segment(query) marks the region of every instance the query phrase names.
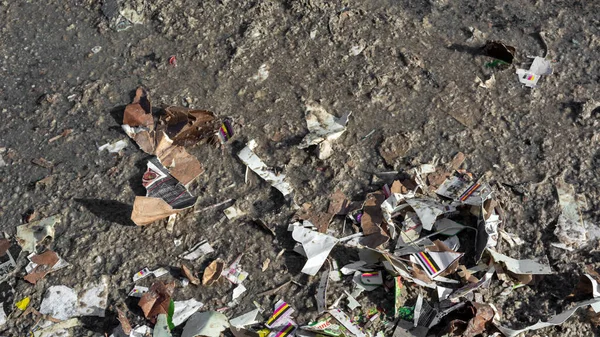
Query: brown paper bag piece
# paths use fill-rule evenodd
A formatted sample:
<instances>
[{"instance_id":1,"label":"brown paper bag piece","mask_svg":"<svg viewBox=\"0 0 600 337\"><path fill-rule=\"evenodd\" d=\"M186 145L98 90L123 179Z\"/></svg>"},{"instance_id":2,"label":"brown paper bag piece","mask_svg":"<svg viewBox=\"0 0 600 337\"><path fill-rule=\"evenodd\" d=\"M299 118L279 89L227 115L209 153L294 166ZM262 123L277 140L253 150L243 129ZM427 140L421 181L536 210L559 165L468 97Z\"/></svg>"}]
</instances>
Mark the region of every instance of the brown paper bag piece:
<instances>
[{"instance_id":1,"label":"brown paper bag piece","mask_svg":"<svg viewBox=\"0 0 600 337\"><path fill-rule=\"evenodd\" d=\"M49 250L39 255L34 255L30 260L38 265L28 274L23 278L27 281L35 285L39 280L43 278L50 272L52 268L59 260L58 255L53 251Z\"/></svg>"},{"instance_id":2,"label":"brown paper bag piece","mask_svg":"<svg viewBox=\"0 0 600 337\"><path fill-rule=\"evenodd\" d=\"M181 146L172 146L164 147L165 143L169 143L164 136L164 133L160 132L158 137L160 138L157 145L156 154L163 166L168 169L170 174L178 180L182 184L186 186L201 174L204 172L201 164L196 157L191 155Z\"/></svg>"},{"instance_id":3,"label":"brown paper bag piece","mask_svg":"<svg viewBox=\"0 0 600 337\"><path fill-rule=\"evenodd\" d=\"M168 314L168 312L171 298L176 284L172 283L165 284L159 280L151 286L148 292L143 295L138 304L144 313L145 317L149 319L154 323L157 315L162 314Z\"/></svg>"},{"instance_id":4,"label":"brown paper bag piece","mask_svg":"<svg viewBox=\"0 0 600 337\"><path fill-rule=\"evenodd\" d=\"M486 304L478 303L473 302L472 305L475 307L476 311L475 317L468 322L467 328L463 334L464 337L474 337L481 334L486 331L486 325L491 322L494 316L494 311L492 307Z\"/></svg>"},{"instance_id":5,"label":"brown paper bag piece","mask_svg":"<svg viewBox=\"0 0 600 337\"><path fill-rule=\"evenodd\" d=\"M380 226L383 221L383 214L381 209L381 205L385 200L385 196L380 192L375 192L367 195L367 199L363 205L363 212L361 220L361 226L363 230L364 235L366 236L382 232Z\"/></svg>"},{"instance_id":6,"label":"brown paper bag piece","mask_svg":"<svg viewBox=\"0 0 600 337\"><path fill-rule=\"evenodd\" d=\"M174 209L162 199L142 196L136 196L134 202L131 219L136 225L141 226L149 224L157 220L169 217L171 215L182 211Z\"/></svg>"},{"instance_id":7,"label":"brown paper bag piece","mask_svg":"<svg viewBox=\"0 0 600 337\"><path fill-rule=\"evenodd\" d=\"M196 277L193 274L183 263L181 266L181 270L182 269L184 275L190 282L191 283L195 285L199 285L200 284L200 280Z\"/></svg>"},{"instance_id":8,"label":"brown paper bag piece","mask_svg":"<svg viewBox=\"0 0 600 337\"><path fill-rule=\"evenodd\" d=\"M399 180L395 180L392 184L391 188L390 189L391 193L405 193L407 192L406 189ZM406 192L403 192L404 191Z\"/></svg>"},{"instance_id":9,"label":"brown paper bag piece","mask_svg":"<svg viewBox=\"0 0 600 337\"><path fill-rule=\"evenodd\" d=\"M122 329L125 334L125 335L129 336L129 335L131 332L132 328L124 312L118 308L117 307L118 319L119 321Z\"/></svg>"},{"instance_id":10,"label":"brown paper bag piece","mask_svg":"<svg viewBox=\"0 0 600 337\"><path fill-rule=\"evenodd\" d=\"M203 285L207 285L209 286L215 283L220 277L224 267L224 263L223 262L219 260L215 260L206 268L203 274L202 283Z\"/></svg>"},{"instance_id":11,"label":"brown paper bag piece","mask_svg":"<svg viewBox=\"0 0 600 337\"><path fill-rule=\"evenodd\" d=\"M201 110L194 110L183 107L171 106L165 108L166 114L161 116L159 129L165 132L169 138L173 139L173 144L184 146L197 144L200 140L212 137L218 129L219 125L215 116L212 112Z\"/></svg>"},{"instance_id":12,"label":"brown paper bag piece","mask_svg":"<svg viewBox=\"0 0 600 337\"><path fill-rule=\"evenodd\" d=\"M140 149L146 153L150 154L154 154L155 150L154 131L150 132L146 131L143 131L136 133L133 138L140 148Z\"/></svg>"},{"instance_id":13,"label":"brown paper bag piece","mask_svg":"<svg viewBox=\"0 0 600 337\"><path fill-rule=\"evenodd\" d=\"M154 119L152 115L151 108L151 104L146 90L140 87L136 91L136 95L132 103L126 106L123 119L123 123L132 127L143 126L148 128L153 131L154 127Z\"/></svg>"},{"instance_id":14,"label":"brown paper bag piece","mask_svg":"<svg viewBox=\"0 0 600 337\"><path fill-rule=\"evenodd\" d=\"M5 255L11 245L10 240L3 238L4 239L0 239L0 257Z\"/></svg>"}]
</instances>

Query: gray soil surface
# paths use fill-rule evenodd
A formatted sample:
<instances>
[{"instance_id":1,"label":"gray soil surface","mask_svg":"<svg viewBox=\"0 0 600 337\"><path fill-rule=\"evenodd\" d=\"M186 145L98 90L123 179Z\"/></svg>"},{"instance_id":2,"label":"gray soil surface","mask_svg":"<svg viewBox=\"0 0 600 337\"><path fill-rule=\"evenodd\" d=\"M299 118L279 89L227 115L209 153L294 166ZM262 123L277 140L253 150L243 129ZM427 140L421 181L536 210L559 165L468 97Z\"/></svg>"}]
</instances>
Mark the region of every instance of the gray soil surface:
<instances>
[{"instance_id":1,"label":"gray soil surface","mask_svg":"<svg viewBox=\"0 0 600 337\"><path fill-rule=\"evenodd\" d=\"M172 267L172 279L178 279L179 255L201 239L207 239L216 251L188 265L199 273L216 257L230 262L243 252L242 267L250 273L241 303L224 313L231 317L252 310L254 300L263 305L265 320L277 299L286 299L295 309L298 323L317 318L315 294L320 274L312 278L299 272L306 259L292 251L294 243L287 229L297 206L310 201L316 209L327 207L328 196L337 188L358 201L384 184L374 173L405 169L437 159L447 163L458 150L468 155L464 167L478 175L490 174L507 216L503 228L527 242L518 248L497 247L513 258L538 258L550 264L555 274L503 297L493 285L484 298L502 310L505 325L523 327L569 308L568 298L585 266L600 268L597 243L572 253L550 246L560 210L554 183L561 176L589 201L583 217L591 223L600 224L600 115L592 100L599 100L600 3L596 1L408 1L359 0L355 1L291 0L252 1L128 0L121 5L139 10L139 24L116 32L110 6L117 1L33 1L20 0L0 2L0 107L3 119L0 129L1 154L7 165L0 168L0 226L12 238L26 211L34 209L40 218L57 214L61 219L52 248L72 265L48 276L34 286L22 280L23 267L8 279L16 300L29 296L37 309L49 285L64 285L75 288L106 275L111 277L106 318L83 318L87 328L76 328L75 336L103 336L118 325L115 308L126 303L132 323L145 323L136 299L126 297L133 284L131 277L142 268ZM154 105L181 105L208 110L235 120L236 136L226 147L198 146L189 150L204 164L205 172L189 189L199 200L197 209L231 198L249 215L238 221L223 220L222 209L179 214L172 235L165 230L166 220L139 228L129 220L135 195L146 195L140 180L148 158L121 130L122 114L138 86L147 87ZM315 100L336 116L352 112L346 133L334 143L334 155L322 162L313 151L296 148L307 132L304 116L304 101ZM499 40L516 47L517 66L529 56L546 56L554 61L554 74L541 78L539 89L522 88L512 67L504 71L484 67L491 59L478 53L486 39ZM235 155L250 138L259 142L257 152L267 164L285 171L296 193L291 203L254 174L245 184L245 166ZM175 300L194 298L205 303L203 310L222 308L231 300L232 285L223 280L211 287L189 285L175 289ZM564 324L526 334L532 336L599 336L582 309ZM363 308L389 306L392 296L381 289L360 298ZM2 328L8 336L26 335L34 323L30 318L10 321ZM97 146L123 139L130 143L120 155L97 151ZM331 255L341 265L359 258L354 250L338 247ZM329 304L353 283L348 279L330 285ZM290 280L297 281L274 295L258 297L259 293ZM399 157L386 162L378 153L381 146L394 148ZM497 82L490 90L477 86L476 76L486 80L493 72ZM259 219L276 228L275 239L249 219ZM269 67L269 77L263 81L253 79L263 63ZM50 169L31 164L38 157L54 163ZM410 284L410 304L422 289ZM49 143L66 129L72 129L72 134ZM266 258L272 260L266 272L260 270ZM27 263L24 252L17 261L21 267ZM4 305L8 314L14 307L12 300ZM149 286L154 278L147 278L139 284ZM174 54L177 66L167 61Z\"/></svg>"}]
</instances>

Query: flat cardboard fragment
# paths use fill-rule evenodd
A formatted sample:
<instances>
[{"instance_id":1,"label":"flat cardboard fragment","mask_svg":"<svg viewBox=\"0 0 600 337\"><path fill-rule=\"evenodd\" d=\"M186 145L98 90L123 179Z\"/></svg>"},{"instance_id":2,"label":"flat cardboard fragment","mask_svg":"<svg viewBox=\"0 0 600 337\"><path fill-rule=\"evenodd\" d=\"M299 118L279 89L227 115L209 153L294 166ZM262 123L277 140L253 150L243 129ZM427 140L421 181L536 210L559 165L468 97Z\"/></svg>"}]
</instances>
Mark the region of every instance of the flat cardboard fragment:
<instances>
[{"instance_id":1,"label":"flat cardboard fragment","mask_svg":"<svg viewBox=\"0 0 600 337\"><path fill-rule=\"evenodd\" d=\"M328 235L324 234L299 226L294 226L292 234L293 239L301 243L308 259L302 270L303 273L314 276L318 272L333 248L338 241L338 239Z\"/></svg>"},{"instance_id":2,"label":"flat cardboard fragment","mask_svg":"<svg viewBox=\"0 0 600 337\"><path fill-rule=\"evenodd\" d=\"M183 185L186 186L204 172L204 170L201 164L196 157L188 153L184 147L180 146L174 146L172 141L164 132L160 131L156 135L157 140L155 154L165 168L169 170L169 173Z\"/></svg>"},{"instance_id":3,"label":"flat cardboard fragment","mask_svg":"<svg viewBox=\"0 0 600 337\"><path fill-rule=\"evenodd\" d=\"M141 226L153 223L158 220L166 218L173 214L180 212L181 211L175 209L162 199L142 196L136 196L134 202L131 219L136 225Z\"/></svg>"},{"instance_id":4,"label":"flat cardboard fragment","mask_svg":"<svg viewBox=\"0 0 600 337\"><path fill-rule=\"evenodd\" d=\"M55 232L54 226L61 221L58 216L53 216L51 217L45 218L38 221L31 222L17 227L16 239L19 245L22 247L23 251L30 252L36 252L36 246L45 242L50 241L54 238Z\"/></svg>"},{"instance_id":5,"label":"flat cardboard fragment","mask_svg":"<svg viewBox=\"0 0 600 337\"><path fill-rule=\"evenodd\" d=\"M183 107L173 106L165 107L165 115L161 116L157 130L164 132L173 141L173 145L182 146L188 146L197 144L201 140L214 136L219 124L213 112L202 110L196 110Z\"/></svg>"},{"instance_id":6,"label":"flat cardboard fragment","mask_svg":"<svg viewBox=\"0 0 600 337\"><path fill-rule=\"evenodd\" d=\"M223 331L229 327L230 325L227 318L224 314L214 311L209 311L205 312L200 312L193 314L187 322L182 333L182 337L195 337L199 336L214 337L219 337Z\"/></svg>"},{"instance_id":7,"label":"flat cardboard fragment","mask_svg":"<svg viewBox=\"0 0 600 337\"><path fill-rule=\"evenodd\" d=\"M203 274L202 283L204 285L211 285L219 279L223 270L224 266L223 262L219 260L214 260L214 261L210 263L208 267L205 270Z\"/></svg>"},{"instance_id":8,"label":"flat cardboard fragment","mask_svg":"<svg viewBox=\"0 0 600 337\"><path fill-rule=\"evenodd\" d=\"M290 185L285 180L285 174L276 174L252 151L258 146L254 140L250 140L244 149L238 153L238 156L242 162L263 179L269 183L284 195L284 197L290 195L293 191Z\"/></svg>"},{"instance_id":9,"label":"flat cardboard fragment","mask_svg":"<svg viewBox=\"0 0 600 337\"><path fill-rule=\"evenodd\" d=\"M148 292L143 295L138 304L144 313L145 317L152 321L154 321L159 314L168 314L171 297L173 293L175 285L174 283L170 283L166 284L160 281L153 283Z\"/></svg>"}]
</instances>

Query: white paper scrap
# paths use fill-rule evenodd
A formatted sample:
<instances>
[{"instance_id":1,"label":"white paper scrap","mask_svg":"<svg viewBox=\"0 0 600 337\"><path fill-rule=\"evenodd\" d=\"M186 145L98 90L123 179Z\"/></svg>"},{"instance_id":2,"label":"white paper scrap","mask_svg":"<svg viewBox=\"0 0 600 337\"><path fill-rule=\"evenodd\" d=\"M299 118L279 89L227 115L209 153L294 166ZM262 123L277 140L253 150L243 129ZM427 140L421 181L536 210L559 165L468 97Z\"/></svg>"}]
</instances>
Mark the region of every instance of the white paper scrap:
<instances>
[{"instance_id":1,"label":"white paper scrap","mask_svg":"<svg viewBox=\"0 0 600 337\"><path fill-rule=\"evenodd\" d=\"M259 309L256 309L241 315L237 317L233 318L229 321L232 327L233 326L239 328L243 328L243 327L257 323L257 317L259 313Z\"/></svg>"},{"instance_id":2,"label":"white paper scrap","mask_svg":"<svg viewBox=\"0 0 600 337\"><path fill-rule=\"evenodd\" d=\"M521 83L528 87L535 88L541 76L546 75L552 74L552 69L550 60L546 60L545 58L541 57L535 57L529 69L530 70L521 69L517 69L516 72Z\"/></svg>"},{"instance_id":3,"label":"white paper scrap","mask_svg":"<svg viewBox=\"0 0 600 337\"><path fill-rule=\"evenodd\" d=\"M234 301L244 293L247 289L241 284L240 284L235 288L233 289L232 296L232 301Z\"/></svg>"},{"instance_id":4,"label":"white paper scrap","mask_svg":"<svg viewBox=\"0 0 600 337\"><path fill-rule=\"evenodd\" d=\"M317 290L317 294L315 295L317 303L318 313L322 313L326 310L327 306L327 291L330 271L329 270L325 270L321 276L321 277Z\"/></svg>"},{"instance_id":5,"label":"white paper scrap","mask_svg":"<svg viewBox=\"0 0 600 337\"><path fill-rule=\"evenodd\" d=\"M338 309L332 309L328 311L328 312L347 329L348 329L350 333L351 333L357 337L367 337L368 335L364 333L362 329L359 326L355 325L347 315L347 314L342 311Z\"/></svg>"},{"instance_id":6,"label":"white paper scrap","mask_svg":"<svg viewBox=\"0 0 600 337\"><path fill-rule=\"evenodd\" d=\"M491 249L486 249L490 254L495 262L503 262L505 265L507 270L516 274L529 274L533 275L544 274L551 274L553 273L550 266L544 265L537 262L533 260L527 259L518 260L514 259L502 254L498 253Z\"/></svg>"},{"instance_id":7,"label":"white paper scrap","mask_svg":"<svg viewBox=\"0 0 600 337\"><path fill-rule=\"evenodd\" d=\"M81 325L81 321L76 318L70 318L72 319L65 320L61 322L53 324L49 326L33 332L32 337L54 337L63 336L67 329Z\"/></svg>"},{"instance_id":8,"label":"white paper scrap","mask_svg":"<svg viewBox=\"0 0 600 337\"><path fill-rule=\"evenodd\" d=\"M412 256L410 257L415 259L431 279L444 271L455 261L462 257L463 253L453 252L435 252L426 250L421 252L410 255Z\"/></svg>"},{"instance_id":9,"label":"white paper scrap","mask_svg":"<svg viewBox=\"0 0 600 337\"><path fill-rule=\"evenodd\" d=\"M174 301L174 311L172 319L174 326L179 326L184 322L192 315L200 309L203 305L203 303L195 300L194 298L188 300L182 301Z\"/></svg>"},{"instance_id":10,"label":"white paper scrap","mask_svg":"<svg viewBox=\"0 0 600 337\"><path fill-rule=\"evenodd\" d=\"M438 216L446 212L445 207L437 201L429 199L418 199L407 199L406 202L411 206L418 216L424 229L427 230L432 230L434 224Z\"/></svg>"},{"instance_id":11,"label":"white paper scrap","mask_svg":"<svg viewBox=\"0 0 600 337\"><path fill-rule=\"evenodd\" d=\"M133 276L133 282L136 282L152 274L152 273L148 268L144 268L138 272Z\"/></svg>"},{"instance_id":12,"label":"white paper scrap","mask_svg":"<svg viewBox=\"0 0 600 337\"><path fill-rule=\"evenodd\" d=\"M145 325L141 325L143 326L138 326L133 329L130 334L129 337L146 337L150 336L153 332L153 329Z\"/></svg>"},{"instance_id":13,"label":"white paper scrap","mask_svg":"<svg viewBox=\"0 0 600 337\"><path fill-rule=\"evenodd\" d=\"M337 238L301 227L296 226L292 233L292 238L296 241L301 243L308 259L302 270L303 273L314 276L320 269L338 240Z\"/></svg>"},{"instance_id":14,"label":"white paper scrap","mask_svg":"<svg viewBox=\"0 0 600 337\"><path fill-rule=\"evenodd\" d=\"M157 318L156 324L155 324L153 333L153 337L171 337L172 335L169 328L167 320L167 315L165 314L159 314Z\"/></svg>"},{"instance_id":15,"label":"white paper scrap","mask_svg":"<svg viewBox=\"0 0 600 337\"><path fill-rule=\"evenodd\" d=\"M198 336L217 337L221 336L221 332L228 328L230 325L227 318L224 314L214 311L208 311L204 312L199 312L195 313L190 317L185 326L181 337L194 337Z\"/></svg>"},{"instance_id":16,"label":"white paper scrap","mask_svg":"<svg viewBox=\"0 0 600 337\"><path fill-rule=\"evenodd\" d=\"M341 268L341 273L344 275L348 275L352 274L357 271L367 271L371 269L369 269L361 268L367 264L367 262L365 261L357 261L346 265Z\"/></svg>"},{"instance_id":17,"label":"white paper scrap","mask_svg":"<svg viewBox=\"0 0 600 337\"><path fill-rule=\"evenodd\" d=\"M246 213L238 208L234 206L230 206L223 211L225 215L229 220L233 220L240 217L245 215Z\"/></svg>"},{"instance_id":18,"label":"white paper scrap","mask_svg":"<svg viewBox=\"0 0 600 337\"><path fill-rule=\"evenodd\" d=\"M347 113L340 118L336 118L334 115L330 114L320 105L314 102L308 102L306 105L306 120L309 133L302 141L298 148L305 148L309 146L318 144L324 141L329 141L337 139L344 133L346 129L345 125L347 124L350 113Z\"/></svg>"},{"instance_id":19,"label":"white paper scrap","mask_svg":"<svg viewBox=\"0 0 600 337\"><path fill-rule=\"evenodd\" d=\"M166 268L162 267L161 267L151 272L155 277L160 277L169 273L169 272Z\"/></svg>"},{"instance_id":20,"label":"white paper scrap","mask_svg":"<svg viewBox=\"0 0 600 337\"><path fill-rule=\"evenodd\" d=\"M519 330L514 330L500 325L498 321L494 321L494 325L507 337L513 337L518 335L523 332L530 331L561 324L565 322L569 318L580 308L585 307L589 305L595 305L600 303L600 298L595 298L593 299L576 303L572 308L565 311L559 314L552 316L548 321L544 322L540 321L537 323Z\"/></svg>"},{"instance_id":21,"label":"white paper scrap","mask_svg":"<svg viewBox=\"0 0 600 337\"><path fill-rule=\"evenodd\" d=\"M453 289L439 286L437 288L437 293L439 302L440 302L448 298L449 296L453 291Z\"/></svg>"},{"instance_id":22,"label":"white paper scrap","mask_svg":"<svg viewBox=\"0 0 600 337\"><path fill-rule=\"evenodd\" d=\"M5 325L7 321L7 317L5 312L4 309L4 303L2 302L0 302L0 326Z\"/></svg>"},{"instance_id":23,"label":"white paper scrap","mask_svg":"<svg viewBox=\"0 0 600 337\"><path fill-rule=\"evenodd\" d=\"M214 252L214 250L208 242L207 240L203 240L195 245L187 252L181 255L180 257L186 260L195 260L204 255Z\"/></svg>"},{"instance_id":24,"label":"white paper scrap","mask_svg":"<svg viewBox=\"0 0 600 337\"><path fill-rule=\"evenodd\" d=\"M105 149L109 151L107 152L113 153L117 153L127 147L128 143L126 140L120 140L112 144L108 143L107 143L103 145L98 148L99 151L103 151Z\"/></svg>"},{"instance_id":25,"label":"white paper scrap","mask_svg":"<svg viewBox=\"0 0 600 337\"><path fill-rule=\"evenodd\" d=\"M351 294L344 290L345 295L346 294L348 301L348 307L351 309L349 310L353 310L356 308L361 306L360 304Z\"/></svg>"},{"instance_id":26,"label":"white paper scrap","mask_svg":"<svg viewBox=\"0 0 600 337\"><path fill-rule=\"evenodd\" d=\"M276 174L270 169L267 166L253 151L257 145L255 140L250 140L247 144L247 146L238 153L238 157L253 171L279 191L285 196L290 195L293 191L290 185L284 181L285 177L285 174Z\"/></svg>"},{"instance_id":27,"label":"white paper scrap","mask_svg":"<svg viewBox=\"0 0 600 337\"><path fill-rule=\"evenodd\" d=\"M492 190L488 183L477 181L466 181L456 176L451 176L442 183L442 185L437 189L436 194L443 196L468 205L479 206L490 197Z\"/></svg>"},{"instance_id":28,"label":"white paper scrap","mask_svg":"<svg viewBox=\"0 0 600 337\"><path fill-rule=\"evenodd\" d=\"M149 288L141 286L137 286L137 285L129 292L128 296L133 297L141 298L143 295L145 293L149 291Z\"/></svg>"},{"instance_id":29,"label":"white paper scrap","mask_svg":"<svg viewBox=\"0 0 600 337\"><path fill-rule=\"evenodd\" d=\"M109 279L107 275L103 275L99 281L86 285L83 291L79 292L78 296L77 307L78 316L90 316L105 317L105 311L108 301L108 289Z\"/></svg>"}]
</instances>

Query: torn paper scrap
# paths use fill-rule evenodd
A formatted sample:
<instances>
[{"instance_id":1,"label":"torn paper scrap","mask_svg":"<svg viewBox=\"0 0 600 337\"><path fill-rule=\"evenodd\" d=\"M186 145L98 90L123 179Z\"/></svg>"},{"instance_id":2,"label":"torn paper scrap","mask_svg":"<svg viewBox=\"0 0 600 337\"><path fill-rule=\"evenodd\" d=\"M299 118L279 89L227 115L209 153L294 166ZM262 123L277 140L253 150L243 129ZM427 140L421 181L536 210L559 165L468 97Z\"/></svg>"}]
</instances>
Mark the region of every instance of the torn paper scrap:
<instances>
[{"instance_id":1,"label":"torn paper scrap","mask_svg":"<svg viewBox=\"0 0 600 337\"><path fill-rule=\"evenodd\" d=\"M215 337L219 337L223 331L229 327L230 325L227 318L224 314L214 311L209 311L205 312L200 312L193 314L187 322L182 333L182 337L194 337L198 336Z\"/></svg>"},{"instance_id":2,"label":"torn paper scrap","mask_svg":"<svg viewBox=\"0 0 600 337\"><path fill-rule=\"evenodd\" d=\"M584 196L580 195L576 195L573 186L568 184L560 177L556 184L556 189L561 209L561 214L559 215L557 224L554 233L558 238L560 242L565 248L578 249L586 245L589 239L588 231L586 225L590 226L584 222L581 215L581 211L587 209L587 202ZM557 244L554 245L563 248Z\"/></svg>"},{"instance_id":3,"label":"torn paper scrap","mask_svg":"<svg viewBox=\"0 0 600 337\"><path fill-rule=\"evenodd\" d=\"M232 296L232 301L234 301L242 295L247 290L243 284L239 284L236 288L233 289Z\"/></svg>"},{"instance_id":4,"label":"torn paper scrap","mask_svg":"<svg viewBox=\"0 0 600 337\"><path fill-rule=\"evenodd\" d=\"M251 140L246 144L248 145L237 154L244 164L272 186L278 190L285 196L290 195L293 191L290 185L285 180L285 174L276 174L270 169L267 166L253 151L257 147L256 140Z\"/></svg>"},{"instance_id":5,"label":"torn paper scrap","mask_svg":"<svg viewBox=\"0 0 600 337\"><path fill-rule=\"evenodd\" d=\"M437 252L427 250L410 255L412 256L410 257L415 259L430 278L432 278L438 275L444 271L449 267L463 255L463 253L453 252L449 251L441 252Z\"/></svg>"},{"instance_id":6,"label":"torn paper scrap","mask_svg":"<svg viewBox=\"0 0 600 337\"><path fill-rule=\"evenodd\" d=\"M154 325L153 337L171 337L172 335L169 328L168 324L167 315L165 314L160 314L157 316L157 320L155 326Z\"/></svg>"},{"instance_id":7,"label":"torn paper scrap","mask_svg":"<svg viewBox=\"0 0 600 337\"><path fill-rule=\"evenodd\" d=\"M47 315L60 320L66 320L73 317L82 316L93 316L104 317L107 303L108 289L108 277L103 275L99 283L87 284L79 294L72 289L63 285L51 286L47 290L40 306L40 313Z\"/></svg>"},{"instance_id":8,"label":"torn paper scrap","mask_svg":"<svg viewBox=\"0 0 600 337\"><path fill-rule=\"evenodd\" d=\"M186 260L190 260L190 261L198 259L200 257L208 254L214 252L214 250L207 240L203 240L195 245L188 251L180 256L182 258Z\"/></svg>"},{"instance_id":9,"label":"torn paper scrap","mask_svg":"<svg viewBox=\"0 0 600 337\"><path fill-rule=\"evenodd\" d=\"M32 337L47 337L64 336L64 332L68 329L78 326L82 325L82 323L79 319L75 318L70 318L72 319L65 320L61 322L53 324L49 326L33 332Z\"/></svg>"},{"instance_id":10,"label":"torn paper scrap","mask_svg":"<svg viewBox=\"0 0 600 337\"><path fill-rule=\"evenodd\" d=\"M9 277L16 267L16 262L13 257L11 253L7 250L5 254L1 256L3 261L0 265L0 282L3 282Z\"/></svg>"},{"instance_id":11,"label":"torn paper scrap","mask_svg":"<svg viewBox=\"0 0 600 337\"><path fill-rule=\"evenodd\" d=\"M55 232L54 226L60 222L59 216L54 216L46 218L32 222L17 227L16 240L25 252L36 252L36 246L39 244L44 244L45 242L49 242L54 238Z\"/></svg>"},{"instance_id":12,"label":"torn paper scrap","mask_svg":"<svg viewBox=\"0 0 600 337\"><path fill-rule=\"evenodd\" d=\"M344 290L344 294L345 293L348 300L348 306L350 310L354 310L356 308L360 306L360 304L351 294Z\"/></svg>"},{"instance_id":13,"label":"torn paper scrap","mask_svg":"<svg viewBox=\"0 0 600 337\"><path fill-rule=\"evenodd\" d=\"M232 206L227 208L223 211L228 220L233 220L242 216L246 215L246 213L238 208L234 206Z\"/></svg>"},{"instance_id":14,"label":"torn paper scrap","mask_svg":"<svg viewBox=\"0 0 600 337\"><path fill-rule=\"evenodd\" d=\"M242 255L239 255L236 259L228 268L222 271L221 276L223 276L233 284L240 284L247 278L249 274L241 269L240 262Z\"/></svg>"},{"instance_id":15,"label":"torn paper scrap","mask_svg":"<svg viewBox=\"0 0 600 337\"><path fill-rule=\"evenodd\" d=\"M328 235L324 234L299 226L295 226L292 233L292 236L294 240L301 243L308 259L302 270L303 273L314 276L318 272L333 248L338 241L338 239Z\"/></svg>"},{"instance_id":16,"label":"torn paper scrap","mask_svg":"<svg viewBox=\"0 0 600 337\"><path fill-rule=\"evenodd\" d=\"M370 272L362 273L360 277L361 282L366 285L382 285L383 283L383 278L382 273L381 271L377 271L375 272Z\"/></svg>"},{"instance_id":17,"label":"torn paper scrap","mask_svg":"<svg viewBox=\"0 0 600 337\"><path fill-rule=\"evenodd\" d=\"M108 143L107 143L103 145L98 148L99 151L103 151L104 149L108 150L109 153L117 153L121 151L128 146L128 142L124 140L120 140L112 144Z\"/></svg>"},{"instance_id":18,"label":"torn paper scrap","mask_svg":"<svg viewBox=\"0 0 600 337\"><path fill-rule=\"evenodd\" d=\"M344 114L341 118L337 118L333 115L329 114L322 106L314 102L308 102L306 105L306 121L309 132L298 147L302 149L312 145L320 145L319 158L323 160L328 158L332 153L330 141L337 139L345 132L350 113Z\"/></svg>"},{"instance_id":19,"label":"torn paper scrap","mask_svg":"<svg viewBox=\"0 0 600 337\"><path fill-rule=\"evenodd\" d=\"M138 326L133 329L130 334L129 337L148 337L153 333L153 329L145 325L141 326Z\"/></svg>"},{"instance_id":20,"label":"torn paper scrap","mask_svg":"<svg viewBox=\"0 0 600 337\"><path fill-rule=\"evenodd\" d=\"M468 205L479 206L490 197L492 190L489 184L479 181L468 181L457 176L452 176L447 179L444 182L436 191L437 194L454 200Z\"/></svg>"},{"instance_id":21,"label":"torn paper scrap","mask_svg":"<svg viewBox=\"0 0 600 337\"><path fill-rule=\"evenodd\" d=\"M499 211L500 210L493 199L487 199L482 205L480 215L478 220L478 224L476 240L476 250L475 257L476 261L479 261L485 249L496 247L499 238L498 227L502 222Z\"/></svg>"},{"instance_id":22,"label":"torn paper scrap","mask_svg":"<svg viewBox=\"0 0 600 337\"><path fill-rule=\"evenodd\" d=\"M254 309L254 310L231 319L229 322L233 327L242 328L246 326L254 324L258 322L257 319L258 315L261 311L258 309Z\"/></svg>"},{"instance_id":23,"label":"torn paper scrap","mask_svg":"<svg viewBox=\"0 0 600 337\"><path fill-rule=\"evenodd\" d=\"M64 260L54 252L50 250L45 252L37 255L33 253L27 257L30 261L26 267L26 271L28 274L23 278L27 281L35 285L39 280L43 278L48 274L71 265Z\"/></svg>"},{"instance_id":24,"label":"torn paper scrap","mask_svg":"<svg viewBox=\"0 0 600 337\"><path fill-rule=\"evenodd\" d=\"M270 317L265 323L266 326L270 328L285 326L294 310L289 304L282 300L280 300L275 303L273 314Z\"/></svg>"},{"instance_id":25,"label":"torn paper scrap","mask_svg":"<svg viewBox=\"0 0 600 337\"><path fill-rule=\"evenodd\" d=\"M133 282L136 282L152 274L150 270L147 268L143 268L143 269L137 272L133 277Z\"/></svg>"},{"instance_id":26,"label":"torn paper scrap","mask_svg":"<svg viewBox=\"0 0 600 337\"><path fill-rule=\"evenodd\" d=\"M77 310L79 316L88 316L105 317L105 309L107 305L108 297L108 289L109 279L107 275L102 275L98 281L87 284L83 290L78 293Z\"/></svg>"},{"instance_id":27,"label":"torn paper scrap","mask_svg":"<svg viewBox=\"0 0 600 337\"><path fill-rule=\"evenodd\" d=\"M317 294L315 295L317 303L317 308L319 314L325 311L327 307L327 291L330 271L327 269L322 273L320 281L317 290Z\"/></svg>"},{"instance_id":28,"label":"torn paper scrap","mask_svg":"<svg viewBox=\"0 0 600 337\"><path fill-rule=\"evenodd\" d=\"M413 209L415 211L421 222L423 229L427 230L431 230L438 216L445 213L450 210L438 202L434 200L428 199L414 199L407 199L406 201Z\"/></svg>"},{"instance_id":29,"label":"torn paper scrap","mask_svg":"<svg viewBox=\"0 0 600 337\"><path fill-rule=\"evenodd\" d=\"M172 319L173 326L179 326L202 307L203 303L195 300L194 298L188 300L182 301L174 301L174 311Z\"/></svg>"},{"instance_id":30,"label":"torn paper scrap","mask_svg":"<svg viewBox=\"0 0 600 337\"><path fill-rule=\"evenodd\" d=\"M530 331L561 324L571 317L579 308L585 307L589 305L594 305L600 302L600 298L596 298L585 301L576 303L572 308L565 311L559 314L553 316L545 322L540 321L537 323L519 330L515 330L502 326L496 321L494 321L494 325L507 337L514 337L518 335L523 332Z\"/></svg>"},{"instance_id":31,"label":"torn paper scrap","mask_svg":"<svg viewBox=\"0 0 600 337\"><path fill-rule=\"evenodd\" d=\"M141 298L144 293L148 292L149 288L141 286L137 286L137 285L129 292L128 296L133 297Z\"/></svg>"},{"instance_id":32,"label":"torn paper scrap","mask_svg":"<svg viewBox=\"0 0 600 337\"><path fill-rule=\"evenodd\" d=\"M527 259L518 260L514 259L502 254L498 253L491 249L486 250L491 254L492 258L496 263L501 262L505 264L506 270L516 274L542 275L547 274L551 274L553 273L550 266L541 264L533 260Z\"/></svg>"},{"instance_id":33,"label":"torn paper scrap","mask_svg":"<svg viewBox=\"0 0 600 337\"><path fill-rule=\"evenodd\" d=\"M354 323L352 321L345 312L344 312L339 309L335 308L328 311L329 313L351 333L357 337L365 337L369 336L363 331L363 329Z\"/></svg>"},{"instance_id":34,"label":"torn paper scrap","mask_svg":"<svg viewBox=\"0 0 600 337\"><path fill-rule=\"evenodd\" d=\"M143 295L137 305L142 309L144 316L152 321L154 321L159 314L168 314L172 294L174 293L175 283L170 283L166 284L158 280L157 282L153 283L148 292Z\"/></svg>"},{"instance_id":35,"label":"torn paper scrap","mask_svg":"<svg viewBox=\"0 0 600 337\"><path fill-rule=\"evenodd\" d=\"M553 74L552 73L551 61L547 60L542 57L535 57L529 69L530 70L521 69L517 69L516 73L518 76L521 83L528 87L533 88L537 87L537 83L541 76Z\"/></svg>"}]
</instances>

